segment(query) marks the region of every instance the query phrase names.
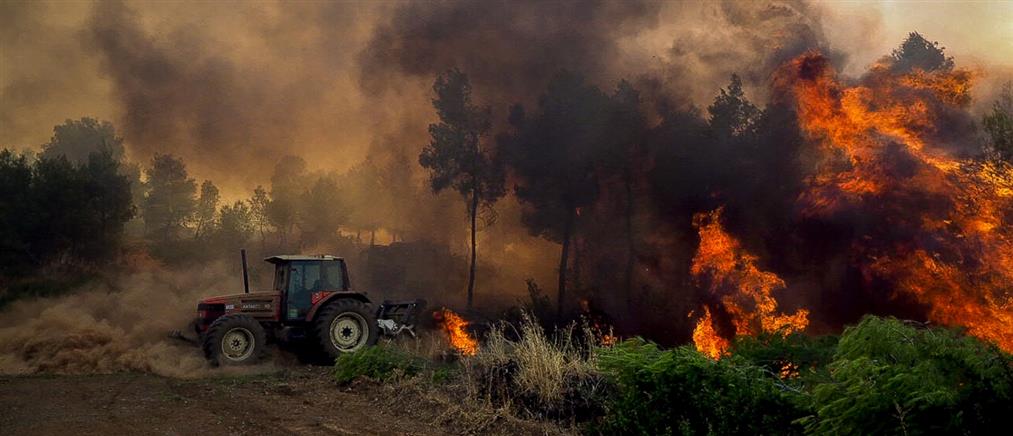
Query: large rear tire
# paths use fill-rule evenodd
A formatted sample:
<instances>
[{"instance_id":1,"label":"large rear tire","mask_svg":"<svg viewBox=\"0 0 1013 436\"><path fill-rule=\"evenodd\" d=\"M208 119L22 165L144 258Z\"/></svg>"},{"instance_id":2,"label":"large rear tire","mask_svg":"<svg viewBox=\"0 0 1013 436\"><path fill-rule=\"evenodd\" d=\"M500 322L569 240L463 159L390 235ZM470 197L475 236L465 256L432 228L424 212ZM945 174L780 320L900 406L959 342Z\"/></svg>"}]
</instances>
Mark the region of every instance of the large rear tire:
<instances>
[{"instance_id":1,"label":"large rear tire","mask_svg":"<svg viewBox=\"0 0 1013 436\"><path fill-rule=\"evenodd\" d=\"M379 329L375 315L368 304L349 298L342 298L328 304L321 311L315 323L315 335L323 352L332 358L337 358L340 354L355 351L365 346L375 345L379 336Z\"/></svg>"},{"instance_id":2,"label":"large rear tire","mask_svg":"<svg viewBox=\"0 0 1013 436\"><path fill-rule=\"evenodd\" d=\"M254 318L244 315L226 315L215 320L208 329L203 338L202 346L205 356L212 365L248 365L256 363L263 358L267 350L265 333L263 327Z\"/></svg>"}]
</instances>

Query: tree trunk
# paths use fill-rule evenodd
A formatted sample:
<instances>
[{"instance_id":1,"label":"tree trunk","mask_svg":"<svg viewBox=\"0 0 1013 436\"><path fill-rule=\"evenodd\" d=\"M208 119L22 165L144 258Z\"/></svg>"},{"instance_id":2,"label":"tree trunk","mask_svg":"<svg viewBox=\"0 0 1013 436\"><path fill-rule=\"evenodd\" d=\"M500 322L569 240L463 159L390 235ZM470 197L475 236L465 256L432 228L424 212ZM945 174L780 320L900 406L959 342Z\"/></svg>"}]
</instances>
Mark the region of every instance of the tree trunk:
<instances>
[{"instance_id":1,"label":"tree trunk","mask_svg":"<svg viewBox=\"0 0 1013 436\"><path fill-rule=\"evenodd\" d=\"M469 209L471 229L471 261L469 275L469 279L467 291L467 308L471 310L473 303L474 285L475 281L477 253L476 234L476 223L478 203L478 190L473 188L472 193L471 205Z\"/></svg>"},{"instance_id":2,"label":"tree trunk","mask_svg":"<svg viewBox=\"0 0 1013 436\"><path fill-rule=\"evenodd\" d=\"M170 233L172 229L172 224L171 222L167 222L163 230L162 235L162 241L163 243L167 243L169 241L170 237Z\"/></svg>"},{"instance_id":3,"label":"tree trunk","mask_svg":"<svg viewBox=\"0 0 1013 436\"><path fill-rule=\"evenodd\" d=\"M263 255L266 254L266 232L263 225L260 226L260 239L261 253L259 253Z\"/></svg>"},{"instance_id":4,"label":"tree trunk","mask_svg":"<svg viewBox=\"0 0 1013 436\"><path fill-rule=\"evenodd\" d=\"M627 310L631 309L633 301L632 288L632 282L635 263L635 251L632 222L633 208L632 180L631 179L630 170L627 168L624 175L624 181L626 193L625 225L627 248L627 260L625 272L625 287Z\"/></svg>"},{"instance_id":5,"label":"tree trunk","mask_svg":"<svg viewBox=\"0 0 1013 436\"><path fill-rule=\"evenodd\" d=\"M573 256L573 268L569 275L570 277L569 281L573 286L570 288L578 290L583 289L582 278L582 254L584 250L584 241L577 236L573 236L571 241ZM575 222L574 227L580 226Z\"/></svg>"},{"instance_id":6,"label":"tree trunk","mask_svg":"<svg viewBox=\"0 0 1013 436\"><path fill-rule=\"evenodd\" d=\"M569 248L572 230L574 210L568 206L564 224L562 244L559 268L558 279L557 304L557 313L556 317L558 322L562 320L563 310L563 306L566 288L566 280L569 252Z\"/></svg>"}]
</instances>

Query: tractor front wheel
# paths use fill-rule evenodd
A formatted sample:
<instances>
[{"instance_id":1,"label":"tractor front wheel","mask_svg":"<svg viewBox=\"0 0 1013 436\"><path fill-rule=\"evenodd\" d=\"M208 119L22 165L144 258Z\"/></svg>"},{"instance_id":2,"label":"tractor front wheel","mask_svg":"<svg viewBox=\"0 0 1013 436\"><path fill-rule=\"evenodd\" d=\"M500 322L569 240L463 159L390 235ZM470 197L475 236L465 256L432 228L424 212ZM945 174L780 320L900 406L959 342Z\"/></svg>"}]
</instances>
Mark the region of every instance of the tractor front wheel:
<instances>
[{"instance_id":1,"label":"tractor front wheel","mask_svg":"<svg viewBox=\"0 0 1013 436\"><path fill-rule=\"evenodd\" d=\"M258 362L266 352L266 337L263 327L254 319L245 315L227 315L219 318L212 323L203 338L202 347L206 358L214 365L248 365Z\"/></svg>"},{"instance_id":2,"label":"tractor front wheel","mask_svg":"<svg viewBox=\"0 0 1013 436\"><path fill-rule=\"evenodd\" d=\"M320 343L322 350L332 358L336 358L343 353L356 351L364 346L374 345L377 341L379 336L379 329L375 315L368 304L349 298L343 298L329 304L321 310L315 325L315 333Z\"/></svg>"}]
</instances>

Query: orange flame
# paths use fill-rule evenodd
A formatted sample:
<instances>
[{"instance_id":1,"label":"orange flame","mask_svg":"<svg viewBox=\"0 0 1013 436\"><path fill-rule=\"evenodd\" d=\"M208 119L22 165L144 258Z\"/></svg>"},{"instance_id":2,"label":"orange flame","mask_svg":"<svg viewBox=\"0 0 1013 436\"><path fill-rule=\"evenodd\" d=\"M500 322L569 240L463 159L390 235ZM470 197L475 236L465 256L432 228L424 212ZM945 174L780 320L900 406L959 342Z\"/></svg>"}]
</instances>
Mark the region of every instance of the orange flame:
<instances>
[{"instance_id":1,"label":"orange flame","mask_svg":"<svg viewBox=\"0 0 1013 436\"><path fill-rule=\"evenodd\" d=\"M877 278L895 284L895 290L927 306L929 319L940 324L965 326L970 334L995 342L1006 351L1013 352L1013 229L1007 222L1013 214L1013 170L1009 165L977 162L952 156L946 136L954 113L962 112L969 102L973 74L961 69L895 73L887 60L872 67L857 85L840 84L828 61L819 53L807 53L790 62L777 76L776 83L795 99L801 129L822 147L824 163L799 200L807 215L828 215L846 207L861 205L880 213L889 212L888 229L874 230L884 237L867 236L855 246L857 263L868 279ZM902 231L903 237L893 236L893 229Z\"/></svg>"},{"instance_id":2,"label":"orange flame","mask_svg":"<svg viewBox=\"0 0 1013 436\"><path fill-rule=\"evenodd\" d=\"M612 328L610 327L593 326L591 329L593 336L597 341L597 344L606 347L610 347L615 345L619 342L620 338L614 334Z\"/></svg>"},{"instance_id":3,"label":"orange flame","mask_svg":"<svg viewBox=\"0 0 1013 436\"><path fill-rule=\"evenodd\" d=\"M808 325L808 310L802 309L790 315L778 314L778 302L771 293L776 289L786 288L785 282L774 273L760 270L755 264L757 257L747 252L736 239L725 231L720 223L722 209L694 215L694 225L699 229L700 245L692 261L691 274L698 285L705 286L712 295L720 298L720 303L731 317L735 328L735 335L754 335L764 332L774 332L787 333L804 330ZM698 322L693 334L694 342L698 350L716 359L725 352L729 344L728 340L720 336L709 309L705 307L703 316Z\"/></svg>"},{"instance_id":4,"label":"orange flame","mask_svg":"<svg viewBox=\"0 0 1013 436\"><path fill-rule=\"evenodd\" d=\"M791 362L784 362L781 367L779 373L779 377L782 379L786 379L798 377L800 374L799 366Z\"/></svg>"},{"instance_id":5,"label":"orange flame","mask_svg":"<svg viewBox=\"0 0 1013 436\"><path fill-rule=\"evenodd\" d=\"M469 356L477 354L478 349L478 343L465 329L468 325L467 321L449 309L443 308L439 313L441 321L441 327L447 335L451 346L458 352L463 355Z\"/></svg>"},{"instance_id":6,"label":"orange flame","mask_svg":"<svg viewBox=\"0 0 1013 436\"><path fill-rule=\"evenodd\" d=\"M723 356L727 351L730 345L728 340L720 336L714 326L710 311L705 307L703 316L698 322L693 332L693 341L696 348L699 352L716 360Z\"/></svg>"}]
</instances>

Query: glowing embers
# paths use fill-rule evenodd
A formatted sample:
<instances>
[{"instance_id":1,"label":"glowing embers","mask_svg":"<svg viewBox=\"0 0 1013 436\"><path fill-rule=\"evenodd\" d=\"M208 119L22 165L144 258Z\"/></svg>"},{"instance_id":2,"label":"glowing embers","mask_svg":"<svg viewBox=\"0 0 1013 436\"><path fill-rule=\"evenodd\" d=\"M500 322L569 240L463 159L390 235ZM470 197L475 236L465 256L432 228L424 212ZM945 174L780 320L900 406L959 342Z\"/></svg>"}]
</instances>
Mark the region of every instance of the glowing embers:
<instances>
[{"instance_id":1,"label":"glowing embers","mask_svg":"<svg viewBox=\"0 0 1013 436\"><path fill-rule=\"evenodd\" d=\"M440 326L447 335L449 341L452 347L462 355L469 356L476 354L478 350L478 342L465 330L469 323L455 313L445 308L435 314L440 322Z\"/></svg>"},{"instance_id":2,"label":"glowing embers","mask_svg":"<svg viewBox=\"0 0 1013 436\"><path fill-rule=\"evenodd\" d=\"M802 309L790 315L778 314L778 301L773 297L772 292L785 287L785 282L774 273L760 270L756 265L757 258L742 247L739 241L726 232L720 222L721 208L709 213L701 213L694 216L694 225L698 230L700 238L699 248L693 259L690 272L696 284L709 292L721 310L728 315L735 335L756 335L762 332L777 332L785 334L804 330L808 325L808 310ZM702 318L698 321L693 333L694 343L698 350L714 358L720 357L728 348L730 338L724 337L709 307L704 307Z\"/></svg>"}]
</instances>

